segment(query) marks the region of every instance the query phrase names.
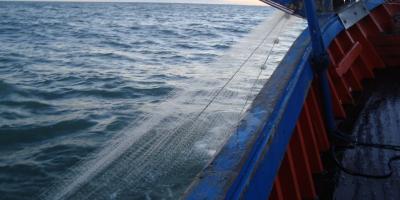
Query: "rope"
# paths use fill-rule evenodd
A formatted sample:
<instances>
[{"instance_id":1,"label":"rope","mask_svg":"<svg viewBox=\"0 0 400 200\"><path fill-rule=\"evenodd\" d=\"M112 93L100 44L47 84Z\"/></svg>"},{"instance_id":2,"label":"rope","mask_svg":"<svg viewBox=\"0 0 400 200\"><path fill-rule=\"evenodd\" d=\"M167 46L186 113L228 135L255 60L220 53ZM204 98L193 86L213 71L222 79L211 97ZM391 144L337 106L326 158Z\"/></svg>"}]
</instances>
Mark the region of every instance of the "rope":
<instances>
[{"instance_id":1,"label":"rope","mask_svg":"<svg viewBox=\"0 0 400 200\"><path fill-rule=\"evenodd\" d=\"M283 24L278 32L278 37L275 39L273 44L268 52L268 54L263 64L260 68L260 71L256 79L253 84L249 94L248 94L245 102L238 116L238 121L237 121L235 129L236 129L235 134L236 135L238 135L239 131L240 121L242 117L242 115L246 107L249 100L253 93L253 91L256 85L260 78L264 68L266 68L267 63L273 50L275 47L275 45L279 44L279 36L282 31L283 27L285 27L287 22L286 20L284 24ZM238 139L236 136L236 144L238 144Z\"/></svg>"},{"instance_id":2,"label":"rope","mask_svg":"<svg viewBox=\"0 0 400 200\"><path fill-rule=\"evenodd\" d=\"M274 48L275 48L275 45L279 44L279 39L278 39L281 32L283 28L286 25L287 21L285 21L285 23L281 26L279 31L278 32L278 37L275 39L273 44L269 51L267 56L263 64L260 69L260 71L258 75L251 88L249 95L247 95L247 97L243 107L242 108L239 114L239 121L247 105L249 100L252 95L256 85L260 78L263 71L266 67L266 65Z\"/></svg>"},{"instance_id":3,"label":"rope","mask_svg":"<svg viewBox=\"0 0 400 200\"><path fill-rule=\"evenodd\" d=\"M350 176L355 176L373 179L385 179L390 178L393 174L394 173L392 165L393 162L396 161L400 160L400 155L392 156L387 163L387 164L389 171L388 173L382 174L370 174L358 172L348 168L344 167L337 157L336 154L335 150L335 146L333 145L331 149L331 153L334 161L335 163L339 168L341 170L347 174L352 175ZM376 148L378 147L373 147ZM399 150L394 150L397 151Z\"/></svg>"},{"instance_id":4,"label":"rope","mask_svg":"<svg viewBox=\"0 0 400 200\"><path fill-rule=\"evenodd\" d=\"M387 163L387 168L388 166L389 171L388 173L380 174L371 174L358 172L348 168L344 167L337 157L336 152L336 145L332 145L331 150L330 152L334 162L341 171L352 176L362 177L366 178L375 179L385 179L390 178L393 174L394 173L392 165L393 162L396 161L400 160L400 155L396 155L391 157ZM335 132L337 133L331 133L331 135L335 137L335 138L350 144L347 146L340 146L341 148L346 149L354 149L355 147L372 148L381 149L385 150L400 151L400 146L395 145L383 144L370 143L360 142L353 140L344 134L339 131Z\"/></svg>"}]
</instances>

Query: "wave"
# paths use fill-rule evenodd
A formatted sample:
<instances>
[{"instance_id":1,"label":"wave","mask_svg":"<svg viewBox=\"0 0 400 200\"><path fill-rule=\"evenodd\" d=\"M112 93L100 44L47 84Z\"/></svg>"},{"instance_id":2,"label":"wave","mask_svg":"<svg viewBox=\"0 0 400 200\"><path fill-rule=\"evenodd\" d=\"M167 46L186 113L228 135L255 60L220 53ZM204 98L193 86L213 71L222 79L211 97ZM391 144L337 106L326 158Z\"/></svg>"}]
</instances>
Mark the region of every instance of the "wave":
<instances>
[{"instance_id":1,"label":"wave","mask_svg":"<svg viewBox=\"0 0 400 200\"><path fill-rule=\"evenodd\" d=\"M35 110L38 109L48 109L52 107L52 105L42 102L38 101L34 101L30 100L26 101L13 101L7 100L5 101L0 101L0 105L6 107L15 107L29 109Z\"/></svg>"},{"instance_id":2,"label":"wave","mask_svg":"<svg viewBox=\"0 0 400 200\"><path fill-rule=\"evenodd\" d=\"M103 41L101 44L109 45L111 47L117 48L128 49L133 47L129 44L123 41L120 41L116 42L118 41L106 40L108 41Z\"/></svg>"},{"instance_id":3,"label":"wave","mask_svg":"<svg viewBox=\"0 0 400 200\"><path fill-rule=\"evenodd\" d=\"M58 136L63 135L70 134L78 131L82 131L94 126L96 122L84 119L69 119L49 124L45 124L41 125L33 124L22 126L18 126L10 127L4 124L0 129L0 144L8 146L20 143L30 143L36 141L41 141L51 139Z\"/></svg>"}]
</instances>

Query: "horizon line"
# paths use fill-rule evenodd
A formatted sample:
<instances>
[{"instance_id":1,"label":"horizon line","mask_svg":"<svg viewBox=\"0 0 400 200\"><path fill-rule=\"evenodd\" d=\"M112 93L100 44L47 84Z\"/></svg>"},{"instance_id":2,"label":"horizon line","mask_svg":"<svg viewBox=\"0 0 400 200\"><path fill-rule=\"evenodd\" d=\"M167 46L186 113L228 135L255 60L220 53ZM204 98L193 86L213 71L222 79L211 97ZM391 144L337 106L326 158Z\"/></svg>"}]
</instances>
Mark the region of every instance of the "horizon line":
<instances>
[{"instance_id":1,"label":"horizon line","mask_svg":"<svg viewBox=\"0 0 400 200\"><path fill-rule=\"evenodd\" d=\"M227 5L248 6L268 6L268 4L256 5L258 4L246 4L238 3L220 2L222 3L214 2L210 3L204 2L167 2L163 1L159 2L154 1L150 2L139 1L131 0L0 0L0 2L46 2L51 3L55 2L55 3L59 2L82 3L149 3L170 4L188 4L209 5Z\"/></svg>"}]
</instances>

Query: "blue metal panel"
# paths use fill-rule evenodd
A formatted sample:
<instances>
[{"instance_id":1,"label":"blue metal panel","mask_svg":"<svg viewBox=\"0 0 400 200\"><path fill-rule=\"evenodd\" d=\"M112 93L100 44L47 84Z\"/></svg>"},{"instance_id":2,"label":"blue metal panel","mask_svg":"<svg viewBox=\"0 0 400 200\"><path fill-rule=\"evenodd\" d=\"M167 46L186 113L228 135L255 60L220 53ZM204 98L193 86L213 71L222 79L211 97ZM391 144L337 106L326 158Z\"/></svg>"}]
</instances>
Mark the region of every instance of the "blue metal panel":
<instances>
[{"instance_id":1,"label":"blue metal panel","mask_svg":"<svg viewBox=\"0 0 400 200\"><path fill-rule=\"evenodd\" d=\"M330 16L326 21L324 26L321 28L323 33L323 35L322 36L325 48L326 50L329 46L329 45L333 40L340 32L344 30L344 27L336 15L332 16Z\"/></svg>"},{"instance_id":2,"label":"blue metal panel","mask_svg":"<svg viewBox=\"0 0 400 200\"><path fill-rule=\"evenodd\" d=\"M386 1L382 0L364 0L364 1L366 5L369 10L372 10L378 6L384 3Z\"/></svg>"},{"instance_id":3,"label":"blue metal panel","mask_svg":"<svg viewBox=\"0 0 400 200\"><path fill-rule=\"evenodd\" d=\"M308 63L302 63L301 67L299 67L289 85L288 90L284 97L278 106L280 109L273 114L273 118L264 129L262 134L265 136L253 159L253 169L248 172L255 171L251 181L249 176L248 184L246 181L247 190L242 189L245 199L267 199L274 183L275 178L285 153L292 134L297 120L299 116L313 78L313 72L310 64ZM233 198L227 198L230 199L239 199L243 193L239 193L240 190L236 190ZM275 132L275 136L271 134ZM266 139L268 135L270 138Z\"/></svg>"}]
</instances>

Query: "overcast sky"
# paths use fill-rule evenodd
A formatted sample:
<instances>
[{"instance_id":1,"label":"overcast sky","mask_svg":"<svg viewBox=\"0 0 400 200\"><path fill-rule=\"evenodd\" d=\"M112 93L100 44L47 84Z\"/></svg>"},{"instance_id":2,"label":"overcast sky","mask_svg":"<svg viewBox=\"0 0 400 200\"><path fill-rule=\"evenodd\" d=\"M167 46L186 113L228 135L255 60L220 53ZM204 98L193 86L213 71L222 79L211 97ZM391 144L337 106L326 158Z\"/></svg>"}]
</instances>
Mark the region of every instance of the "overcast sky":
<instances>
[{"instance_id":1,"label":"overcast sky","mask_svg":"<svg viewBox=\"0 0 400 200\"><path fill-rule=\"evenodd\" d=\"M103 2L106 1L110 2L115 1L122 2L120 1L127 2L162 2L169 3L167 2L176 3L203 3L222 4L233 4L252 5L266 5L258 0L45 0L48 1L95 1L93 2L99 1ZM45 1L43 0L31 0L34 1Z\"/></svg>"}]
</instances>

